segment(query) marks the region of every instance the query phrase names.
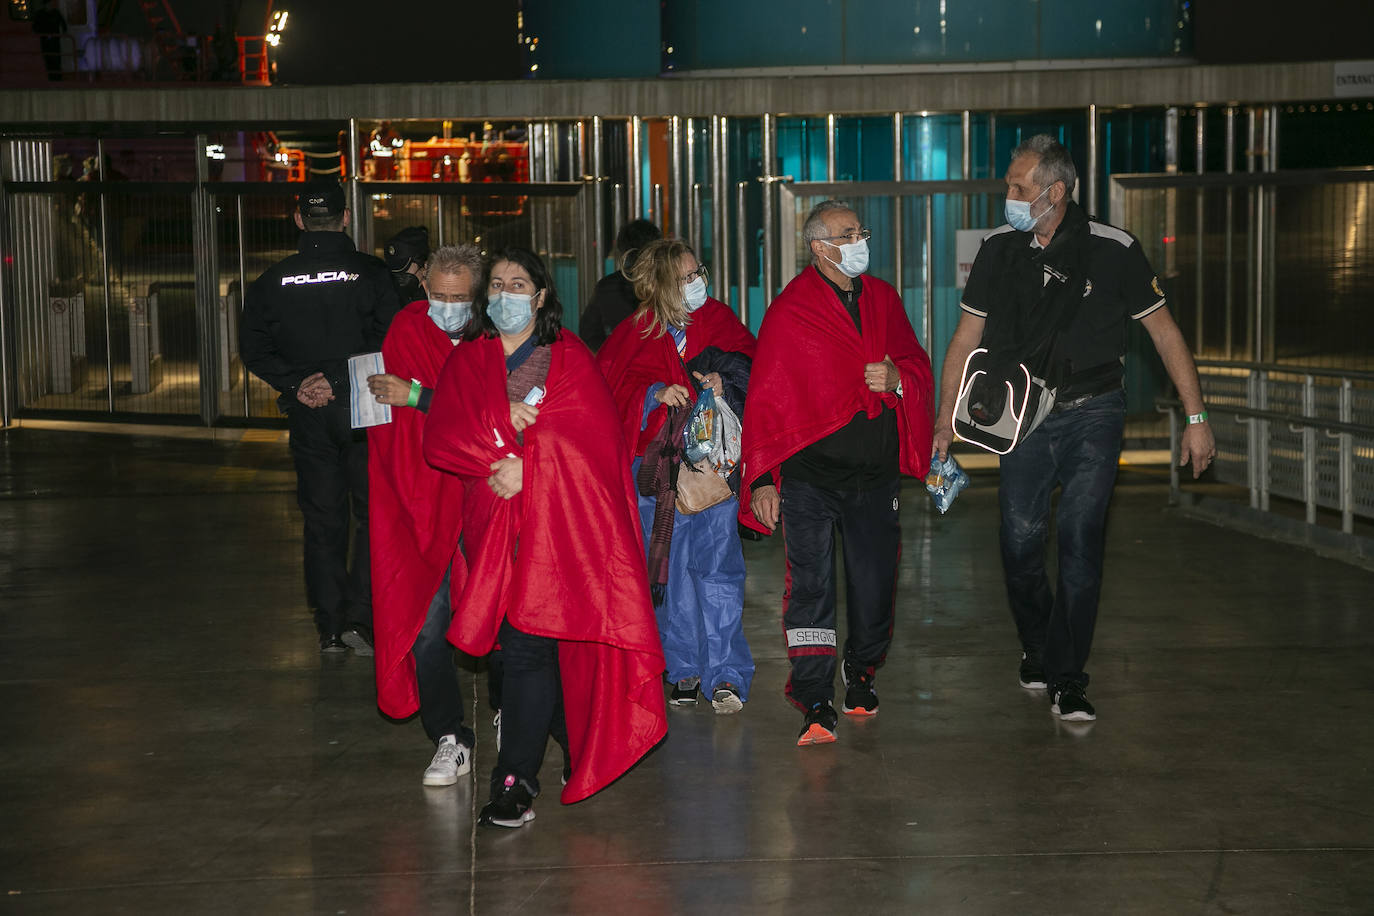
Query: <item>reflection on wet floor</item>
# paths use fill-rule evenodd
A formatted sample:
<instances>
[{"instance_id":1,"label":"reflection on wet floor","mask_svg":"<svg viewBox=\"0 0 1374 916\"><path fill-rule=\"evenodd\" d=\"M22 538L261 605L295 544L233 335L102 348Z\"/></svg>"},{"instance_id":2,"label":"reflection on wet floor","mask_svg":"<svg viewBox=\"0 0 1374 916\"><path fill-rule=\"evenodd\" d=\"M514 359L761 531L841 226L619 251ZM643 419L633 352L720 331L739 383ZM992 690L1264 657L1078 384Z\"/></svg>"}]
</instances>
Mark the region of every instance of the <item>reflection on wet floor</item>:
<instances>
[{"instance_id":1,"label":"reflection on wet floor","mask_svg":"<svg viewBox=\"0 0 1374 916\"><path fill-rule=\"evenodd\" d=\"M419 784L431 752L418 722L389 723L375 711L370 659L318 655L300 574L300 533L290 458L281 432L180 438L27 428L0 431L0 555L4 560L0 696L6 727L0 762L0 879L15 912L687 913L880 912L1361 912L1374 892L1374 851L1370 831L1374 617L1368 611L1374 574L1168 512L1161 467L1125 468L1110 517L1102 614L1090 669L1099 720L1087 728L1053 720L1045 696L1016 686L1017 648L1001 585L996 539L996 471L979 470L948 516L931 513L921 490L906 488L896 643L878 679L882 713L869 721L841 721L837 744L798 750L799 715L780 697L787 666L779 619L784 559L776 539L748 544L747 630L758 665L752 700L738 717L673 707L668 742L608 791L571 808L541 797L535 822L510 833L472 828L496 746L481 673L464 671L479 742L473 779L442 790Z\"/></svg>"}]
</instances>

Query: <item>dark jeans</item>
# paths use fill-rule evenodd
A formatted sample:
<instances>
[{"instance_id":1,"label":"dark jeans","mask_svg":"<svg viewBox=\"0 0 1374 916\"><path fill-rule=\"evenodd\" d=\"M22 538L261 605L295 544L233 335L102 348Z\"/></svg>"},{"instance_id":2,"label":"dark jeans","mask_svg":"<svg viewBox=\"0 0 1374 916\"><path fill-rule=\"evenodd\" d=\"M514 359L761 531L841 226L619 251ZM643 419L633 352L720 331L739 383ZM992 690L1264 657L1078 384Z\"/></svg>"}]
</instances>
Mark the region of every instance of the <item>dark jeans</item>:
<instances>
[{"instance_id":1,"label":"dark jeans","mask_svg":"<svg viewBox=\"0 0 1374 916\"><path fill-rule=\"evenodd\" d=\"M1021 644L1029 658L1041 657L1050 690L1071 682L1086 687L1089 678L1084 669L1090 651L1097 613L1102 575L1106 513L1116 477L1124 427L1125 393L1118 390L1094 398L1076 408L1055 411L1016 450L1002 457L999 496L1001 511L1000 541L1006 588ZM1058 577L1052 593L1045 565L1052 493L1056 486L1062 487L1056 515Z\"/></svg>"},{"instance_id":2,"label":"dark jeans","mask_svg":"<svg viewBox=\"0 0 1374 916\"><path fill-rule=\"evenodd\" d=\"M319 409L310 409L296 402L289 410L290 445L298 480L298 503L304 518L304 566L308 601L314 609L320 634L338 633L351 624L371 625L371 593L368 542L367 489L367 446L364 432L351 430L347 397L342 397ZM352 562L349 566L349 544L350 526L353 537Z\"/></svg>"},{"instance_id":3,"label":"dark jeans","mask_svg":"<svg viewBox=\"0 0 1374 916\"><path fill-rule=\"evenodd\" d=\"M465 725L462 692L452 646L446 636L452 617L449 594L449 572L444 578L430 604L425 621L412 649L417 679L421 720L428 737L436 742L445 735L454 734L459 742L471 747L476 743L473 730Z\"/></svg>"},{"instance_id":4,"label":"dark jeans","mask_svg":"<svg viewBox=\"0 0 1374 916\"><path fill-rule=\"evenodd\" d=\"M782 514L788 576L783 613L791 671L785 693L792 702L805 710L818 701L833 701L836 660L836 616L835 533L837 529L843 541L847 615L846 660L861 668L873 669L882 664L892 638L900 535L898 505L899 479L865 492L836 491L785 478L782 485Z\"/></svg>"},{"instance_id":5,"label":"dark jeans","mask_svg":"<svg viewBox=\"0 0 1374 916\"><path fill-rule=\"evenodd\" d=\"M558 665L558 640L524 633L503 620L499 633L502 661L501 746L492 776L493 790L497 789L506 775L512 773L529 785L536 794L539 789L538 775L550 733L566 750L568 738L563 712L561 682Z\"/></svg>"}]
</instances>

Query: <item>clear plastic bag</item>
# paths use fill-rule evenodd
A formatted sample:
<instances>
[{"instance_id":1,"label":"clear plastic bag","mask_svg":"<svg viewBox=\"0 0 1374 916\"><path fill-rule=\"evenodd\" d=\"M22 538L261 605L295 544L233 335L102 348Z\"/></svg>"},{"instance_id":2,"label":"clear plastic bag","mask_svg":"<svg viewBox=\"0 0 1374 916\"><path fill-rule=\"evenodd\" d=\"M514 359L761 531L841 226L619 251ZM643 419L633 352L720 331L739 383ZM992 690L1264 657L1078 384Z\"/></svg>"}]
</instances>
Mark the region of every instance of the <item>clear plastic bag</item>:
<instances>
[{"instance_id":1,"label":"clear plastic bag","mask_svg":"<svg viewBox=\"0 0 1374 916\"><path fill-rule=\"evenodd\" d=\"M686 462L694 465L713 453L720 438L720 433L716 419L716 403L713 391L710 387L705 387L699 394L693 407L684 434L684 443Z\"/></svg>"},{"instance_id":2,"label":"clear plastic bag","mask_svg":"<svg viewBox=\"0 0 1374 916\"><path fill-rule=\"evenodd\" d=\"M969 485L970 480L967 474L959 465L951 454L942 463L937 455L932 457L929 472L925 480L926 487L936 507L941 514L945 514L963 488Z\"/></svg>"}]
</instances>

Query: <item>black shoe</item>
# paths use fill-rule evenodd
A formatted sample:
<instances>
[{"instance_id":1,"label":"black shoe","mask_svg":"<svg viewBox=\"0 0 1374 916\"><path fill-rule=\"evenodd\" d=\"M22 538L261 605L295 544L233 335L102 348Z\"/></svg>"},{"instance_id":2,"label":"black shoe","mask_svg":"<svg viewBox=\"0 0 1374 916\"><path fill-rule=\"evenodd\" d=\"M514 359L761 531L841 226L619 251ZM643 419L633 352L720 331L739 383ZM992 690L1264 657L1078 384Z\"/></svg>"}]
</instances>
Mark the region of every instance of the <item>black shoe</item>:
<instances>
[{"instance_id":1,"label":"black shoe","mask_svg":"<svg viewBox=\"0 0 1374 916\"><path fill-rule=\"evenodd\" d=\"M346 629L340 636L341 641L358 656L371 657L375 655L372 634L369 628L363 625L353 625L350 629Z\"/></svg>"},{"instance_id":2,"label":"black shoe","mask_svg":"<svg viewBox=\"0 0 1374 916\"><path fill-rule=\"evenodd\" d=\"M842 679L847 688L843 708L844 713L856 716L872 716L877 714L879 702L874 688L875 672L872 667L860 667L845 659L842 665Z\"/></svg>"},{"instance_id":3,"label":"black shoe","mask_svg":"<svg viewBox=\"0 0 1374 916\"><path fill-rule=\"evenodd\" d=\"M1022 688L1037 690L1046 689L1047 685L1043 669L1038 653L1028 653L1023 651L1019 669L1019 683Z\"/></svg>"},{"instance_id":4,"label":"black shoe","mask_svg":"<svg viewBox=\"0 0 1374 916\"><path fill-rule=\"evenodd\" d=\"M347 647L338 634L321 634L319 640L321 654L339 654L347 652Z\"/></svg>"},{"instance_id":5,"label":"black shoe","mask_svg":"<svg viewBox=\"0 0 1374 916\"><path fill-rule=\"evenodd\" d=\"M513 774L508 774L498 790L493 791L491 800L485 805L479 815L478 821L479 825L519 828L536 816L531 807L534 796L525 783Z\"/></svg>"},{"instance_id":6,"label":"black shoe","mask_svg":"<svg viewBox=\"0 0 1374 916\"><path fill-rule=\"evenodd\" d=\"M1083 686L1073 683L1062 685L1053 691L1053 704L1050 711L1063 721L1092 721L1096 719L1095 709L1086 698Z\"/></svg>"},{"instance_id":7,"label":"black shoe","mask_svg":"<svg viewBox=\"0 0 1374 916\"><path fill-rule=\"evenodd\" d=\"M670 705L676 706L695 705L697 701L697 696L700 679L696 677L689 677L677 682L673 685L669 700Z\"/></svg>"},{"instance_id":8,"label":"black shoe","mask_svg":"<svg viewBox=\"0 0 1374 916\"><path fill-rule=\"evenodd\" d=\"M829 701L822 701L815 704L805 713L804 726L799 735L797 743L798 747L820 744L832 743L836 741L837 714Z\"/></svg>"}]
</instances>

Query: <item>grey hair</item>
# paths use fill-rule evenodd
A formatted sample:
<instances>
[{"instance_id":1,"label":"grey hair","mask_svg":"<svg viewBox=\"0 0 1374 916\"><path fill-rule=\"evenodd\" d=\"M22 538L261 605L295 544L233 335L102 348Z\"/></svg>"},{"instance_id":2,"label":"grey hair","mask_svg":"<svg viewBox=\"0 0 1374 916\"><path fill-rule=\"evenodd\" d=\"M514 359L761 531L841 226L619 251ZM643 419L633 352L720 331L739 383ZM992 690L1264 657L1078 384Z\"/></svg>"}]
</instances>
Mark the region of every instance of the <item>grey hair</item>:
<instances>
[{"instance_id":1,"label":"grey hair","mask_svg":"<svg viewBox=\"0 0 1374 916\"><path fill-rule=\"evenodd\" d=\"M1075 187L1077 175L1073 160L1067 148L1050 135L1041 133L1033 136L1020 143L1013 151L1011 157L1012 162L1025 155L1036 155L1040 159L1032 173L1032 178L1043 190L1059 180L1065 184L1065 196L1071 196Z\"/></svg>"},{"instance_id":2,"label":"grey hair","mask_svg":"<svg viewBox=\"0 0 1374 916\"><path fill-rule=\"evenodd\" d=\"M426 262L424 273L426 280L437 273L458 274L465 268L470 271L474 286L482 281L483 269L483 261L481 253L477 246L473 244L440 246L433 251Z\"/></svg>"},{"instance_id":3,"label":"grey hair","mask_svg":"<svg viewBox=\"0 0 1374 916\"><path fill-rule=\"evenodd\" d=\"M803 226L802 235L804 245L808 248L811 241L825 238L829 231L825 226L824 217L826 213L837 211L857 212L852 205L842 200L832 199L817 204L810 212Z\"/></svg>"}]
</instances>

